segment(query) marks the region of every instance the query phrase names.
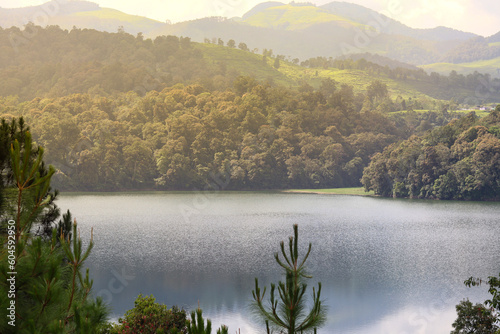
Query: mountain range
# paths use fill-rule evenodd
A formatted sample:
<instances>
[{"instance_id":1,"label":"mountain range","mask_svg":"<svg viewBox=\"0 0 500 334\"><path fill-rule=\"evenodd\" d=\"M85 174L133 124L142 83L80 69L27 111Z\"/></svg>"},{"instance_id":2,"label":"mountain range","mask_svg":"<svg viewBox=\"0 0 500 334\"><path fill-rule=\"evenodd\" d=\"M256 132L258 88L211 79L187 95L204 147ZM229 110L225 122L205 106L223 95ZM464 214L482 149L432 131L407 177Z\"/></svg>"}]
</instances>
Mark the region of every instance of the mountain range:
<instances>
[{"instance_id":1,"label":"mountain range","mask_svg":"<svg viewBox=\"0 0 500 334\"><path fill-rule=\"evenodd\" d=\"M30 20L39 25L59 25L62 29L87 28L110 32L121 30L135 35L141 33L146 37L153 39L161 35L173 35L190 37L194 41L201 42L234 40L236 44L243 43L251 50L260 53L264 50L272 50L273 54L286 56L303 60L319 56L329 58L365 53L377 54L405 63L422 67L429 71L447 74L452 70L465 74L477 71L497 76L500 65L500 33L486 38L469 32L465 32L445 27L438 27L431 29L415 29L377 12L356 4L335 1L321 6L316 6L309 3L297 3L265 2L256 6L241 17L233 18L211 17L177 23L161 22L144 17L126 14L114 9L101 7L95 3L76 0L60 4L55 0L42 5L23 8L8 9L0 8L0 26L4 28L15 26L23 27Z\"/></svg>"}]
</instances>

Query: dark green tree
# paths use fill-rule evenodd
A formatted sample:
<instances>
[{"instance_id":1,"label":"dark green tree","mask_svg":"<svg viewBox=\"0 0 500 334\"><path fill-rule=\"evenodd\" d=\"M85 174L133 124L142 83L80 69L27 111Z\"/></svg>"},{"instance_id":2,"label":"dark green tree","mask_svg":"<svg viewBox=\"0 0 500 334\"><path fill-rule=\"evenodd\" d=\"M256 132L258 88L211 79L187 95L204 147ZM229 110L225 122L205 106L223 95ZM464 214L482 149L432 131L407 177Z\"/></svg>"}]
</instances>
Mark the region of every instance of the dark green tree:
<instances>
[{"instance_id":1,"label":"dark green tree","mask_svg":"<svg viewBox=\"0 0 500 334\"><path fill-rule=\"evenodd\" d=\"M284 330L286 334L306 333L315 331L325 323L326 319L326 309L320 300L321 290L321 283L318 283L318 290L313 287L312 300L312 308L306 313L306 304L307 300L305 293L307 288L306 279L313 278L306 273L305 263L311 251L312 247L310 242L306 255L299 261L298 237L298 224L293 226L294 232L294 236L289 238L289 255L285 250L285 245L283 241L280 244L283 260L280 258L279 253L274 254L277 264L284 270L285 281L278 282L278 286L271 284L269 304L268 306L264 304L264 300L266 289L261 290L258 283L258 278L255 279L255 290L252 291L254 301L252 304L255 314L265 322L269 333L269 323L271 328L279 330ZM278 296L275 295L277 290Z\"/></svg>"},{"instance_id":2,"label":"dark green tree","mask_svg":"<svg viewBox=\"0 0 500 334\"><path fill-rule=\"evenodd\" d=\"M244 51L249 51L248 46L246 45L247 44L242 42L238 44L238 48Z\"/></svg>"},{"instance_id":3,"label":"dark green tree","mask_svg":"<svg viewBox=\"0 0 500 334\"><path fill-rule=\"evenodd\" d=\"M198 307L197 309L191 312L191 320L186 320L187 332L189 334L211 334L212 329L211 320L207 318L206 326L204 319L202 315L202 309ZM218 334L228 334L228 326L223 325L215 332Z\"/></svg>"},{"instance_id":4,"label":"dark green tree","mask_svg":"<svg viewBox=\"0 0 500 334\"><path fill-rule=\"evenodd\" d=\"M38 235L36 227L51 208L54 199L50 193L50 182L55 171L53 167L44 168L42 162L44 149L33 144L30 133L26 130L22 146L16 138L10 145L10 167L13 182L4 191L9 193L7 206L2 211L2 216L10 217L6 227L7 233L2 235L0 255L0 300L1 316L9 321L0 323L0 333L98 333L105 324L108 312L107 308L100 299L93 300L90 296L92 285L87 269L86 275L82 276L83 263L89 255L93 245L92 237L87 249L83 249L75 223L71 234L66 232L72 226L66 221L71 219L69 213L56 228L52 228L50 237Z\"/></svg>"}]
</instances>

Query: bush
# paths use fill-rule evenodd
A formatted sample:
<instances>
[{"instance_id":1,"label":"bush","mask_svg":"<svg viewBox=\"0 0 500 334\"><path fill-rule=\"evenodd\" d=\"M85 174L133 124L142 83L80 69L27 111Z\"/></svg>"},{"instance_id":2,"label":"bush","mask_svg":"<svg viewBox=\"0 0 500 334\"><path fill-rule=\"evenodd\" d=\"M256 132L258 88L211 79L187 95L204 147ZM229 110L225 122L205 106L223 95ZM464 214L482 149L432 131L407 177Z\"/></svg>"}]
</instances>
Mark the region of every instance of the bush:
<instances>
[{"instance_id":1,"label":"bush","mask_svg":"<svg viewBox=\"0 0 500 334\"><path fill-rule=\"evenodd\" d=\"M135 301L135 307L125 313L124 318L119 318L119 324L113 326L113 329L109 332L112 334L133 334L137 333L150 334L165 334L186 333L187 330L185 326L186 322L186 311L174 306L169 310L166 305L157 303L153 295L144 297L140 294Z\"/></svg>"}]
</instances>

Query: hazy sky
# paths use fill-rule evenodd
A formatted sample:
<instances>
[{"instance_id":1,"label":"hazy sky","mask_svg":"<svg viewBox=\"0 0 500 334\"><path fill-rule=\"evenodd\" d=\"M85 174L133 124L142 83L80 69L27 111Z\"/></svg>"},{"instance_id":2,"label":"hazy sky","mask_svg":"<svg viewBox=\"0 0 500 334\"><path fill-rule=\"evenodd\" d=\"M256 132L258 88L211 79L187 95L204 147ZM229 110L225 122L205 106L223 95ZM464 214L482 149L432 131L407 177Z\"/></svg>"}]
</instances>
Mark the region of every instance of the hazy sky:
<instances>
[{"instance_id":1,"label":"hazy sky","mask_svg":"<svg viewBox=\"0 0 500 334\"><path fill-rule=\"evenodd\" d=\"M378 11L382 11L387 15L414 28L430 28L441 25L486 36L494 34L500 31L500 1L496 0L352 0L346 1L359 4ZM144 16L163 21L178 22L208 16L224 16L229 17L240 16L257 4L265 1L258 0L140 0L93 0L103 7L111 7L127 13ZM9 8L42 4L48 0L0 0L0 7ZM331 0L312 0L311 2L319 5L331 2ZM61 3L69 0L55 0ZM290 2L286 0L280 2Z\"/></svg>"}]
</instances>

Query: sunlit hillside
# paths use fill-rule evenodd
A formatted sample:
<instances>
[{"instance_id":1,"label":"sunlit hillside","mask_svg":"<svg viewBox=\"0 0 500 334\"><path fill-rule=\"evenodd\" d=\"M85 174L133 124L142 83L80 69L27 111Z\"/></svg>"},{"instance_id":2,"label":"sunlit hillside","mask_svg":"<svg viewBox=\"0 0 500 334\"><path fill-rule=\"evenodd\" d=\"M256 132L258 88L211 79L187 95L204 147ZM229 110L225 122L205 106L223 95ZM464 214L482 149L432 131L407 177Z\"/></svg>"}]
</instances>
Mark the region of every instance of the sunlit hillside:
<instances>
[{"instance_id":1,"label":"sunlit hillside","mask_svg":"<svg viewBox=\"0 0 500 334\"><path fill-rule=\"evenodd\" d=\"M483 73L487 73L494 77L500 77L500 57L490 59L464 63L455 64L451 63L436 63L425 65L419 66L429 72L435 72L448 75L451 71L455 71L459 74L463 74L465 75L473 73L476 71Z\"/></svg>"},{"instance_id":2,"label":"sunlit hillside","mask_svg":"<svg viewBox=\"0 0 500 334\"><path fill-rule=\"evenodd\" d=\"M364 27L364 25L334 14L324 9L313 6L304 6L282 5L280 6L271 7L250 16L242 21L246 23L257 27L276 28L290 30L296 30L306 28L319 23L334 22L343 27Z\"/></svg>"}]
</instances>

